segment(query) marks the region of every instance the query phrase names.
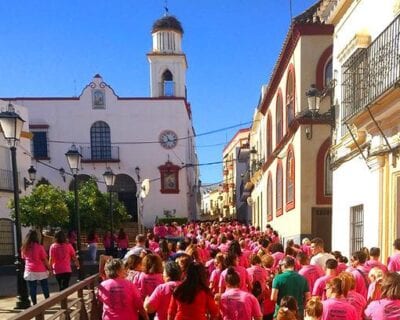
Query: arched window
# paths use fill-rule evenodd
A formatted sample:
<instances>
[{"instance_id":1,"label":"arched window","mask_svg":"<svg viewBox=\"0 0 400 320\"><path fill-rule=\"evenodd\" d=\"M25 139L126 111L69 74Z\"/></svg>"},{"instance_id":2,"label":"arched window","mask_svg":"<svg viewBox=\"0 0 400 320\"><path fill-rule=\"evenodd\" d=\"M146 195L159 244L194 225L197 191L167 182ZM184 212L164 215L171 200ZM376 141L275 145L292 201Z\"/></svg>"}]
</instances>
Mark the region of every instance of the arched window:
<instances>
[{"instance_id":1,"label":"arched window","mask_svg":"<svg viewBox=\"0 0 400 320\"><path fill-rule=\"evenodd\" d=\"M295 116L295 83L294 70L290 69L288 73L287 79L286 90L286 112L287 120L286 124L288 128L289 127Z\"/></svg>"},{"instance_id":2,"label":"arched window","mask_svg":"<svg viewBox=\"0 0 400 320\"><path fill-rule=\"evenodd\" d=\"M267 187L267 219L268 221L272 221L273 217L273 192L272 177L270 172L268 176Z\"/></svg>"},{"instance_id":3,"label":"arched window","mask_svg":"<svg viewBox=\"0 0 400 320\"><path fill-rule=\"evenodd\" d=\"M323 204L332 204L332 177L331 162L330 153L331 139L327 138L324 142L319 149L317 154L316 169L316 202L318 205Z\"/></svg>"},{"instance_id":4,"label":"arched window","mask_svg":"<svg viewBox=\"0 0 400 320\"><path fill-rule=\"evenodd\" d=\"M162 90L163 96L174 96L174 85L173 76L170 70L166 69L162 75Z\"/></svg>"},{"instance_id":5,"label":"arched window","mask_svg":"<svg viewBox=\"0 0 400 320\"><path fill-rule=\"evenodd\" d=\"M267 133L266 137L267 153L267 160L269 157L272 153L272 123L271 116L270 112L268 112L267 117Z\"/></svg>"},{"instance_id":6,"label":"arched window","mask_svg":"<svg viewBox=\"0 0 400 320\"><path fill-rule=\"evenodd\" d=\"M276 144L277 146L280 142L283 136L283 105L281 92L279 90L276 100Z\"/></svg>"},{"instance_id":7,"label":"arched window","mask_svg":"<svg viewBox=\"0 0 400 320\"><path fill-rule=\"evenodd\" d=\"M324 74L324 88L330 86L331 82L331 81L333 78L333 70L332 59L330 59L327 63L325 67Z\"/></svg>"},{"instance_id":8,"label":"arched window","mask_svg":"<svg viewBox=\"0 0 400 320\"><path fill-rule=\"evenodd\" d=\"M91 160L111 160L111 141L110 128L106 122L102 121L97 121L92 125L90 130L91 144Z\"/></svg>"},{"instance_id":9,"label":"arched window","mask_svg":"<svg viewBox=\"0 0 400 320\"><path fill-rule=\"evenodd\" d=\"M280 160L277 165L276 174L276 216L279 216L283 214L283 173L282 164Z\"/></svg>"},{"instance_id":10,"label":"arched window","mask_svg":"<svg viewBox=\"0 0 400 320\"><path fill-rule=\"evenodd\" d=\"M287 154L286 173L286 211L293 209L295 206L295 162L294 153L292 147L290 147Z\"/></svg>"}]
</instances>

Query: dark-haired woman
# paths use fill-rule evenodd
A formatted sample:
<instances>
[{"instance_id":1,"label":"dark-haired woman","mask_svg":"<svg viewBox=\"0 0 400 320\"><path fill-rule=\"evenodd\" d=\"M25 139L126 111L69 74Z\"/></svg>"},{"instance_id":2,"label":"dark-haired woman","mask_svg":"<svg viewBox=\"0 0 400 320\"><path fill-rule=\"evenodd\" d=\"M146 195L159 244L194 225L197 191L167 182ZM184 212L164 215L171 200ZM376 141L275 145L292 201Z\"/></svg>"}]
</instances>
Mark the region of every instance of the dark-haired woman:
<instances>
[{"instance_id":1,"label":"dark-haired woman","mask_svg":"<svg viewBox=\"0 0 400 320\"><path fill-rule=\"evenodd\" d=\"M227 287L226 291L222 294L220 304L223 320L261 320L263 316L260 307L258 300L250 293L239 289L240 282L240 278L238 274L233 267L228 267L225 278L226 287Z\"/></svg>"},{"instance_id":2,"label":"dark-haired woman","mask_svg":"<svg viewBox=\"0 0 400 320\"><path fill-rule=\"evenodd\" d=\"M58 283L60 291L68 287L72 271L71 268L71 260L74 261L76 267L79 269L79 262L76 256L75 251L70 243L68 243L65 235L63 231L59 231L55 233L55 242L50 247L49 253L50 257L49 261Z\"/></svg>"},{"instance_id":3,"label":"dark-haired woman","mask_svg":"<svg viewBox=\"0 0 400 320\"><path fill-rule=\"evenodd\" d=\"M168 311L168 320L187 320L185 319L195 320L218 319L219 310L208 287L205 267L201 264L195 262L191 262L188 267L186 277L180 285L175 290L171 298Z\"/></svg>"},{"instance_id":4,"label":"dark-haired woman","mask_svg":"<svg viewBox=\"0 0 400 320\"><path fill-rule=\"evenodd\" d=\"M39 244L39 241L37 233L35 230L30 230L26 236L23 242L21 250L22 257L25 261L24 279L28 282L30 295L33 304L35 305L37 302L37 281L40 281L40 283L44 297L47 298L49 297L48 279L49 272L51 269L50 265L47 259L47 255L45 251L43 246Z\"/></svg>"}]
</instances>

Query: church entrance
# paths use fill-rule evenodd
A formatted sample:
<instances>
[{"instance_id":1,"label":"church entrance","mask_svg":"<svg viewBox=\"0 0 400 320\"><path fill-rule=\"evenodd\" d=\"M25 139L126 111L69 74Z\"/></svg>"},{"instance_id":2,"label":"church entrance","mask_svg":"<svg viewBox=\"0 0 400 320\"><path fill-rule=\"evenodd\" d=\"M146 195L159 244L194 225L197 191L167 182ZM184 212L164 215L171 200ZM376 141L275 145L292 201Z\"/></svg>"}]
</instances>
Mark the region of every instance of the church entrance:
<instances>
[{"instance_id":1,"label":"church entrance","mask_svg":"<svg viewBox=\"0 0 400 320\"><path fill-rule=\"evenodd\" d=\"M124 174L117 174L113 190L117 193L119 202L120 201L123 203L126 209L128 214L132 217L130 221L136 222L138 221L137 204L137 200L136 196L137 190L136 183L133 178L128 175Z\"/></svg>"}]
</instances>

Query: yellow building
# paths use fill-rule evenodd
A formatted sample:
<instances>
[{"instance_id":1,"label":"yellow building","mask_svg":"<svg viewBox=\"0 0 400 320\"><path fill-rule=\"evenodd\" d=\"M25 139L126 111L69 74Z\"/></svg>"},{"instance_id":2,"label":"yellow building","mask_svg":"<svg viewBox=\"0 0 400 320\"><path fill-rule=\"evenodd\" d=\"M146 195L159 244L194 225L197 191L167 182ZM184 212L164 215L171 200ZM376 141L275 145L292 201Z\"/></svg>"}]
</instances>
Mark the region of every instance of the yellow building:
<instances>
[{"instance_id":1,"label":"yellow building","mask_svg":"<svg viewBox=\"0 0 400 320\"><path fill-rule=\"evenodd\" d=\"M334 97L337 107L336 128L332 147L333 185L333 245L349 254L363 247L379 246L382 250L382 260L386 261L387 256L391 253L393 240L400 236L400 165L399 160L400 132L400 61L399 56L400 34L400 0L375 1L367 0L323 0L320 9L323 20L327 23L334 25L333 62L334 76L341 91L336 89Z\"/></svg>"},{"instance_id":2,"label":"yellow building","mask_svg":"<svg viewBox=\"0 0 400 320\"><path fill-rule=\"evenodd\" d=\"M281 235L285 239L294 239L299 242L302 237L311 235L324 237L329 249L330 245L331 203L331 177L329 167L329 151L333 111L330 96L332 92L332 40L333 26L319 22L317 5L315 5L294 19L288 33L268 84L262 88L261 98L253 118L253 124L250 130L250 178L251 198L247 201L252 207L252 220L254 224L263 228L269 222ZM306 93L312 84L316 85L309 93L310 102L315 101L309 107Z\"/></svg>"}]
</instances>

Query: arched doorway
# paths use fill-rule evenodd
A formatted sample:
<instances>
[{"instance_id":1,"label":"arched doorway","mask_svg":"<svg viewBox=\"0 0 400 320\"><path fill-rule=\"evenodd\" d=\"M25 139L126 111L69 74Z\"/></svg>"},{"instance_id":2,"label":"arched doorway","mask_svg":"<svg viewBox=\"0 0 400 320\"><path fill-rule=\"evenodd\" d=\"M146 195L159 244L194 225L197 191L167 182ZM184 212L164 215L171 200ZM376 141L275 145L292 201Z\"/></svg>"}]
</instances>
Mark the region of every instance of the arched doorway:
<instances>
[{"instance_id":1,"label":"arched doorway","mask_svg":"<svg viewBox=\"0 0 400 320\"><path fill-rule=\"evenodd\" d=\"M122 202L126 209L128 214L132 216L132 221L136 222L138 221L137 206L137 197L136 199L137 188L136 183L133 178L128 175L124 174L117 174L115 182L113 189L114 192L118 194L118 200Z\"/></svg>"},{"instance_id":2,"label":"arched doorway","mask_svg":"<svg viewBox=\"0 0 400 320\"><path fill-rule=\"evenodd\" d=\"M84 183L90 180L92 178L89 175L85 174L79 174L78 176L77 174L77 179L78 189ZM69 191L74 191L74 179L72 179L69 185Z\"/></svg>"}]
</instances>

